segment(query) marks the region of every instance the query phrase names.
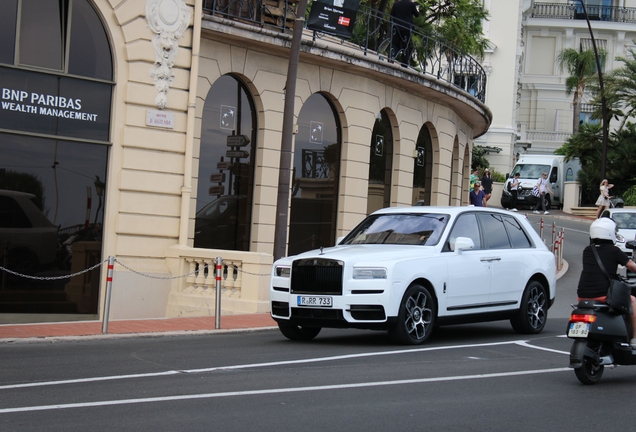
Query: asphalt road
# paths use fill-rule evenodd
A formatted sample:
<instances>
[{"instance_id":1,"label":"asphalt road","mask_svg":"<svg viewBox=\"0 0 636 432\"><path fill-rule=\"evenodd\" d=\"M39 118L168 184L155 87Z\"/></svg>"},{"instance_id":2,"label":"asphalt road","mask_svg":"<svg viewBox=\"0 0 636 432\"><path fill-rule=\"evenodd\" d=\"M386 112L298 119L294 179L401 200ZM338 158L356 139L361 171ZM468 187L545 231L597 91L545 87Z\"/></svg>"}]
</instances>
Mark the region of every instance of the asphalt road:
<instances>
[{"instance_id":1,"label":"asphalt road","mask_svg":"<svg viewBox=\"0 0 636 432\"><path fill-rule=\"evenodd\" d=\"M587 242L585 223L566 227L566 258L570 265L568 273L558 282L557 299L544 332L529 337L516 334L507 322L440 327L426 345L415 347L393 345L385 332L325 329L313 342L288 342L277 330L193 336L142 337L131 339L96 339L0 344L0 431L84 431L88 430L193 431L405 431L409 430L480 431L595 430L619 428L632 431L634 422L632 395L636 379L636 368L623 367L606 371L599 385L583 387L567 367L570 341L563 337L580 270L580 250ZM570 221L558 221L564 228Z\"/></svg>"}]
</instances>

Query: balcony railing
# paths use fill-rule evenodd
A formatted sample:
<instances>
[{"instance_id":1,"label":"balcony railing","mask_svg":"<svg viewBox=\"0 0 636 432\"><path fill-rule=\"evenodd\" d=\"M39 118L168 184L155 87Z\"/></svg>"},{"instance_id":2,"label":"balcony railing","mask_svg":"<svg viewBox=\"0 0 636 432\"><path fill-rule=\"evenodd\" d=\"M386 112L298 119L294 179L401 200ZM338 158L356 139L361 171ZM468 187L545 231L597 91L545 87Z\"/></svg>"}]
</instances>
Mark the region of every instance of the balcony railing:
<instances>
[{"instance_id":1,"label":"balcony railing","mask_svg":"<svg viewBox=\"0 0 636 432\"><path fill-rule=\"evenodd\" d=\"M563 143L571 137L571 133L563 132L542 131L536 130L527 130L526 133L526 140L533 142L535 141L542 142Z\"/></svg>"},{"instance_id":2,"label":"balcony railing","mask_svg":"<svg viewBox=\"0 0 636 432\"><path fill-rule=\"evenodd\" d=\"M582 6L578 2L569 4L561 3L538 3L534 2L532 10L532 18L566 19L585 20ZM617 22L636 23L636 8L619 7L596 5L586 5L587 14L590 20L596 20L612 22Z\"/></svg>"},{"instance_id":3,"label":"balcony railing","mask_svg":"<svg viewBox=\"0 0 636 432\"><path fill-rule=\"evenodd\" d=\"M391 21L390 16L362 5L358 12L352 38L346 39L331 35L314 32L313 38L333 42L361 52L366 56L373 55L382 61L393 62L399 59L404 67L446 82L468 93L483 102L485 101L486 73L476 59L460 51L451 43L435 35L422 31L416 27L410 31L411 37L406 47L395 53L391 46L391 38L408 33L408 29ZM263 27L288 32L293 26L296 4L288 0L204 0L203 9L206 13Z\"/></svg>"}]
</instances>

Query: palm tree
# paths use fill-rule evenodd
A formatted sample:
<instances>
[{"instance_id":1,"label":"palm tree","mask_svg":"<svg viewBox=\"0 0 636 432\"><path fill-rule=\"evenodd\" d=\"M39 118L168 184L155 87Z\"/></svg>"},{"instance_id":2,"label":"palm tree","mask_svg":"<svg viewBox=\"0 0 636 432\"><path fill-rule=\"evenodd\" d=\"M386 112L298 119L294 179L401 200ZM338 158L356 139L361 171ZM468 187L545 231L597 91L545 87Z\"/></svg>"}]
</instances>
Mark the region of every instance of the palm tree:
<instances>
[{"instance_id":1,"label":"palm tree","mask_svg":"<svg viewBox=\"0 0 636 432\"><path fill-rule=\"evenodd\" d=\"M597 74L597 68L595 55L593 50L587 50L581 51L571 48L561 50L557 57L557 62L561 70L566 70L570 75L566 80L566 95L574 93L573 100L573 135L578 134L581 109L580 103L587 83L589 79ZM599 56L605 57L605 52L599 49Z\"/></svg>"},{"instance_id":2,"label":"palm tree","mask_svg":"<svg viewBox=\"0 0 636 432\"><path fill-rule=\"evenodd\" d=\"M614 115L617 117L623 117L618 131L623 129L628 119L636 114L636 52L632 49L628 50L629 57L617 57L618 60L624 63L623 66L612 71L607 77L607 84L605 84L607 98L613 100L614 104L624 109L624 111L617 109Z\"/></svg>"}]
</instances>

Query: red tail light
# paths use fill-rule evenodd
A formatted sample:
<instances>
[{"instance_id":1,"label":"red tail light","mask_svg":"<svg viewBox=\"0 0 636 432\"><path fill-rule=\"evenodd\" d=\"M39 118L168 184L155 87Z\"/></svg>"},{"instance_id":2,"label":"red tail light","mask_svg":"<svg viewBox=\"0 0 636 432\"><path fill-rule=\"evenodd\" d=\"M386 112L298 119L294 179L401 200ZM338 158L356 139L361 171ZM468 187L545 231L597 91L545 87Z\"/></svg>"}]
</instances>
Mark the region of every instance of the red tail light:
<instances>
[{"instance_id":1,"label":"red tail light","mask_svg":"<svg viewBox=\"0 0 636 432\"><path fill-rule=\"evenodd\" d=\"M596 315L586 314L572 314L570 320L570 322L579 322L592 323L596 321Z\"/></svg>"}]
</instances>

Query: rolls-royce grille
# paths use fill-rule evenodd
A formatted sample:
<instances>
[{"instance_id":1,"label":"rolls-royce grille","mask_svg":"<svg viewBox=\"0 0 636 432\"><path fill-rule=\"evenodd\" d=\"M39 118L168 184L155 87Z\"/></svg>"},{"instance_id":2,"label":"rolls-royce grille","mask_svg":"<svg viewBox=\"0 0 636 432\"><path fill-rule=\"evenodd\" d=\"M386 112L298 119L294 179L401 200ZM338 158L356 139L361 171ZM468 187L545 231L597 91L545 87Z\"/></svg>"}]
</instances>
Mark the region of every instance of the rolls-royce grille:
<instances>
[{"instance_id":1,"label":"rolls-royce grille","mask_svg":"<svg viewBox=\"0 0 636 432\"><path fill-rule=\"evenodd\" d=\"M342 295L342 289L343 269L344 263L340 261L325 259L312 258L310 259L303 259L294 261L292 265L291 280L291 293L304 294L315 294Z\"/></svg>"}]
</instances>

